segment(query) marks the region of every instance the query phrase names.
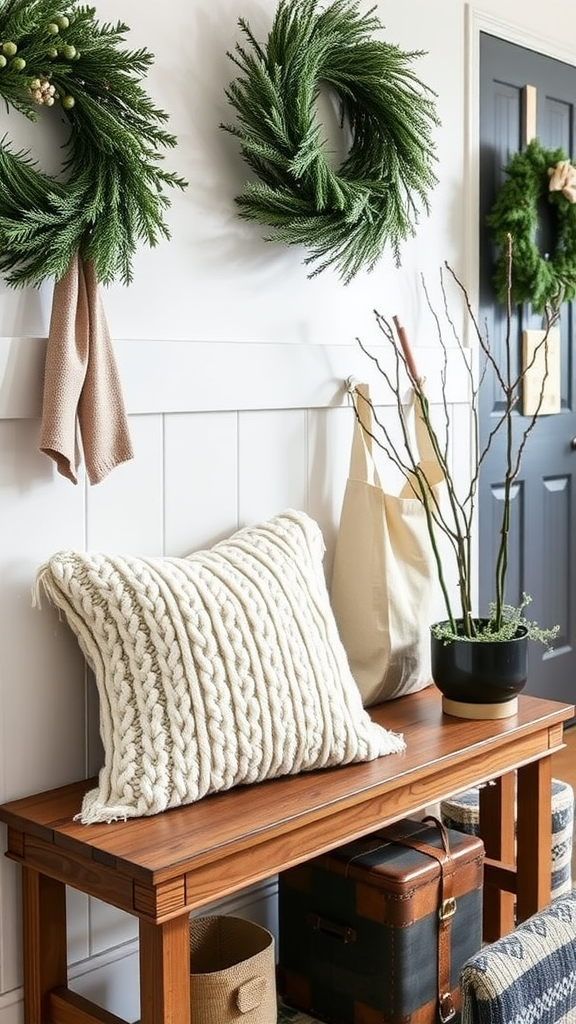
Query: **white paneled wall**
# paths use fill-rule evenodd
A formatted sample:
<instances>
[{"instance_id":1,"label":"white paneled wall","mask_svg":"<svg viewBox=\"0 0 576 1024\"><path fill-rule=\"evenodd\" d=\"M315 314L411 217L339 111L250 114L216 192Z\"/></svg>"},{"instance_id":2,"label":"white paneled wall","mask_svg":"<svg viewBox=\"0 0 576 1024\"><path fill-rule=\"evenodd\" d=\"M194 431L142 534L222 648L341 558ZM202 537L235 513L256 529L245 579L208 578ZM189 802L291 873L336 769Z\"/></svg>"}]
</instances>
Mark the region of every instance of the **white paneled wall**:
<instances>
[{"instance_id":1,"label":"white paneled wall","mask_svg":"<svg viewBox=\"0 0 576 1024\"><path fill-rule=\"evenodd\" d=\"M137 341L117 344L136 458L115 470L99 486L75 485L57 476L50 460L37 452L43 340L0 339L0 358L10 350L29 384L17 402L14 390L0 420L0 565L2 746L0 764L0 797L3 801L97 772L101 762L96 691L72 634L46 600L32 608L32 589L36 568L59 547L75 547L136 553L181 555L210 544L246 524L255 522L289 507L303 508L319 522L326 538L326 573L330 574L334 538L348 466L353 415L343 384L347 376L369 377L376 399L382 389L377 374L357 346L177 344L146 343L144 355ZM138 1015L135 920L81 894L69 892L69 949L72 985L130 1020ZM0 949L0 1022L21 1021L20 986L18 867L0 857L1 944ZM244 914L263 916L275 927L273 882L233 899ZM466 383L460 359L455 357L449 385L452 414L466 423ZM437 355L433 349L422 349L418 358L433 387ZM460 464L468 464L467 429L458 430ZM142 357L150 362L147 374L134 372ZM390 407L383 415L395 417Z\"/></svg>"}]
</instances>

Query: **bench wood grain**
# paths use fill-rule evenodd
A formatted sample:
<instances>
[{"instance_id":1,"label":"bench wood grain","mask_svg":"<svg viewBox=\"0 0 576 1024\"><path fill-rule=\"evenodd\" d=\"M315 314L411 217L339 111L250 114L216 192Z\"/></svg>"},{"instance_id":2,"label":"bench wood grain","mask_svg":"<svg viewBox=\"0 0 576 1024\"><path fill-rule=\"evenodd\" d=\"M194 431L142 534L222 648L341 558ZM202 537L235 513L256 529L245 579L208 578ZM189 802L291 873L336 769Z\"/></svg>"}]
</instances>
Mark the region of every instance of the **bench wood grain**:
<instances>
[{"instance_id":1,"label":"bench wood grain","mask_svg":"<svg viewBox=\"0 0 576 1024\"><path fill-rule=\"evenodd\" d=\"M139 918L141 1024L192 1024L189 987L189 912L400 818L416 814L429 804L491 779L497 783L480 791L480 829L488 854L485 881L485 938L492 939L512 928L513 901L522 920L549 902L551 862L551 755L562 747L563 723L574 715L573 706L521 695L517 715L498 721L467 721L443 715L439 693L434 687L371 709L373 719L405 736L408 750L367 763L307 773L238 788L156 816L88 826L75 821L83 795L95 782L83 781L1 805L0 820L8 826L7 856L23 865L24 1000L26 1024L123 1024L118 1018L68 990L66 954L65 887L69 885ZM517 778L518 851L514 842L514 792Z\"/></svg>"}]
</instances>

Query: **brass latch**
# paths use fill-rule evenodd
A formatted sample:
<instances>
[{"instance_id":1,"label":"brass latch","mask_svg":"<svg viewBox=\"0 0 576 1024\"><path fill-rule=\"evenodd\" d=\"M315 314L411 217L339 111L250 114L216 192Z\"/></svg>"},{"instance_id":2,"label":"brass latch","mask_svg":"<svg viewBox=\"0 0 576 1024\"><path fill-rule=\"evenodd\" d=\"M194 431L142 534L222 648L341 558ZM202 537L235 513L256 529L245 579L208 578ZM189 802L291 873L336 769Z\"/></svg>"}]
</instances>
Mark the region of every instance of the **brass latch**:
<instances>
[{"instance_id":1,"label":"brass latch","mask_svg":"<svg viewBox=\"0 0 576 1024\"><path fill-rule=\"evenodd\" d=\"M453 896L443 901L439 910L439 918L441 921L445 921L453 917L457 908L457 901Z\"/></svg>"}]
</instances>

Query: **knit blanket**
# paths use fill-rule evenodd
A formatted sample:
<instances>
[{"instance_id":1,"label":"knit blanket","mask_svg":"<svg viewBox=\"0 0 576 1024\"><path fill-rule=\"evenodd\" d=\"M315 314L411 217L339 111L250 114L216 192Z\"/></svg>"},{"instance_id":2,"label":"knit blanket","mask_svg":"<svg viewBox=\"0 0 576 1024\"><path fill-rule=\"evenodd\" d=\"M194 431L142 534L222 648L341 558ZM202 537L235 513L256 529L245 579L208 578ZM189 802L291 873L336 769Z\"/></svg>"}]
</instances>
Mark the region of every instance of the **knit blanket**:
<instances>
[{"instance_id":1,"label":"knit blanket","mask_svg":"<svg viewBox=\"0 0 576 1024\"><path fill-rule=\"evenodd\" d=\"M520 925L510 934L485 947L464 965L461 975L462 1003L462 1024L576 1024L576 892L572 891L553 901L544 909Z\"/></svg>"},{"instance_id":2,"label":"knit blanket","mask_svg":"<svg viewBox=\"0 0 576 1024\"><path fill-rule=\"evenodd\" d=\"M55 284L45 366L42 419L38 449L54 460L59 473L76 484L82 452L90 484L98 483L117 465L134 458L119 377L93 264L83 262L77 253L64 276Z\"/></svg>"}]
</instances>

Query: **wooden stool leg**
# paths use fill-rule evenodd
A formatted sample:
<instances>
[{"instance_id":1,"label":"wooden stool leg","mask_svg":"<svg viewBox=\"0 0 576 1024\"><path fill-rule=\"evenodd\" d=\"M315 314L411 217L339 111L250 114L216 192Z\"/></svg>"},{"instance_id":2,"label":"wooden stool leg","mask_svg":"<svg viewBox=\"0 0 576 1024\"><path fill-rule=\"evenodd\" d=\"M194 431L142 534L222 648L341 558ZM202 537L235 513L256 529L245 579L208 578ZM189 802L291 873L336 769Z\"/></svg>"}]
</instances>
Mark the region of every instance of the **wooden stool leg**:
<instances>
[{"instance_id":1,"label":"wooden stool leg","mask_svg":"<svg viewBox=\"0 0 576 1024\"><path fill-rule=\"evenodd\" d=\"M191 1024L190 995L190 947L188 914L159 925L140 920L140 991L141 1005L140 1024Z\"/></svg>"},{"instance_id":2,"label":"wooden stool leg","mask_svg":"<svg viewBox=\"0 0 576 1024\"><path fill-rule=\"evenodd\" d=\"M26 1024L46 1024L50 1021L49 1010L49 994L52 989L67 985L66 912L65 885L24 866L22 873L24 974L24 1013Z\"/></svg>"},{"instance_id":3,"label":"wooden stool leg","mask_svg":"<svg viewBox=\"0 0 576 1024\"><path fill-rule=\"evenodd\" d=\"M551 757L546 757L518 769L517 874L517 922L525 920L550 902L551 892L552 795L552 766Z\"/></svg>"},{"instance_id":4,"label":"wooden stool leg","mask_svg":"<svg viewBox=\"0 0 576 1024\"><path fill-rule=\"evenodd\" d=\"M511 771L493 783L480 788L479 795L479 831L485 845L486 856L510 866L515 864L515 774ZM487 883L484 888L483 907L483 941L491 942L512 930L514 926L514 911L515 901L514 894L500 889Z\"/></svg>"}]
</instances>

